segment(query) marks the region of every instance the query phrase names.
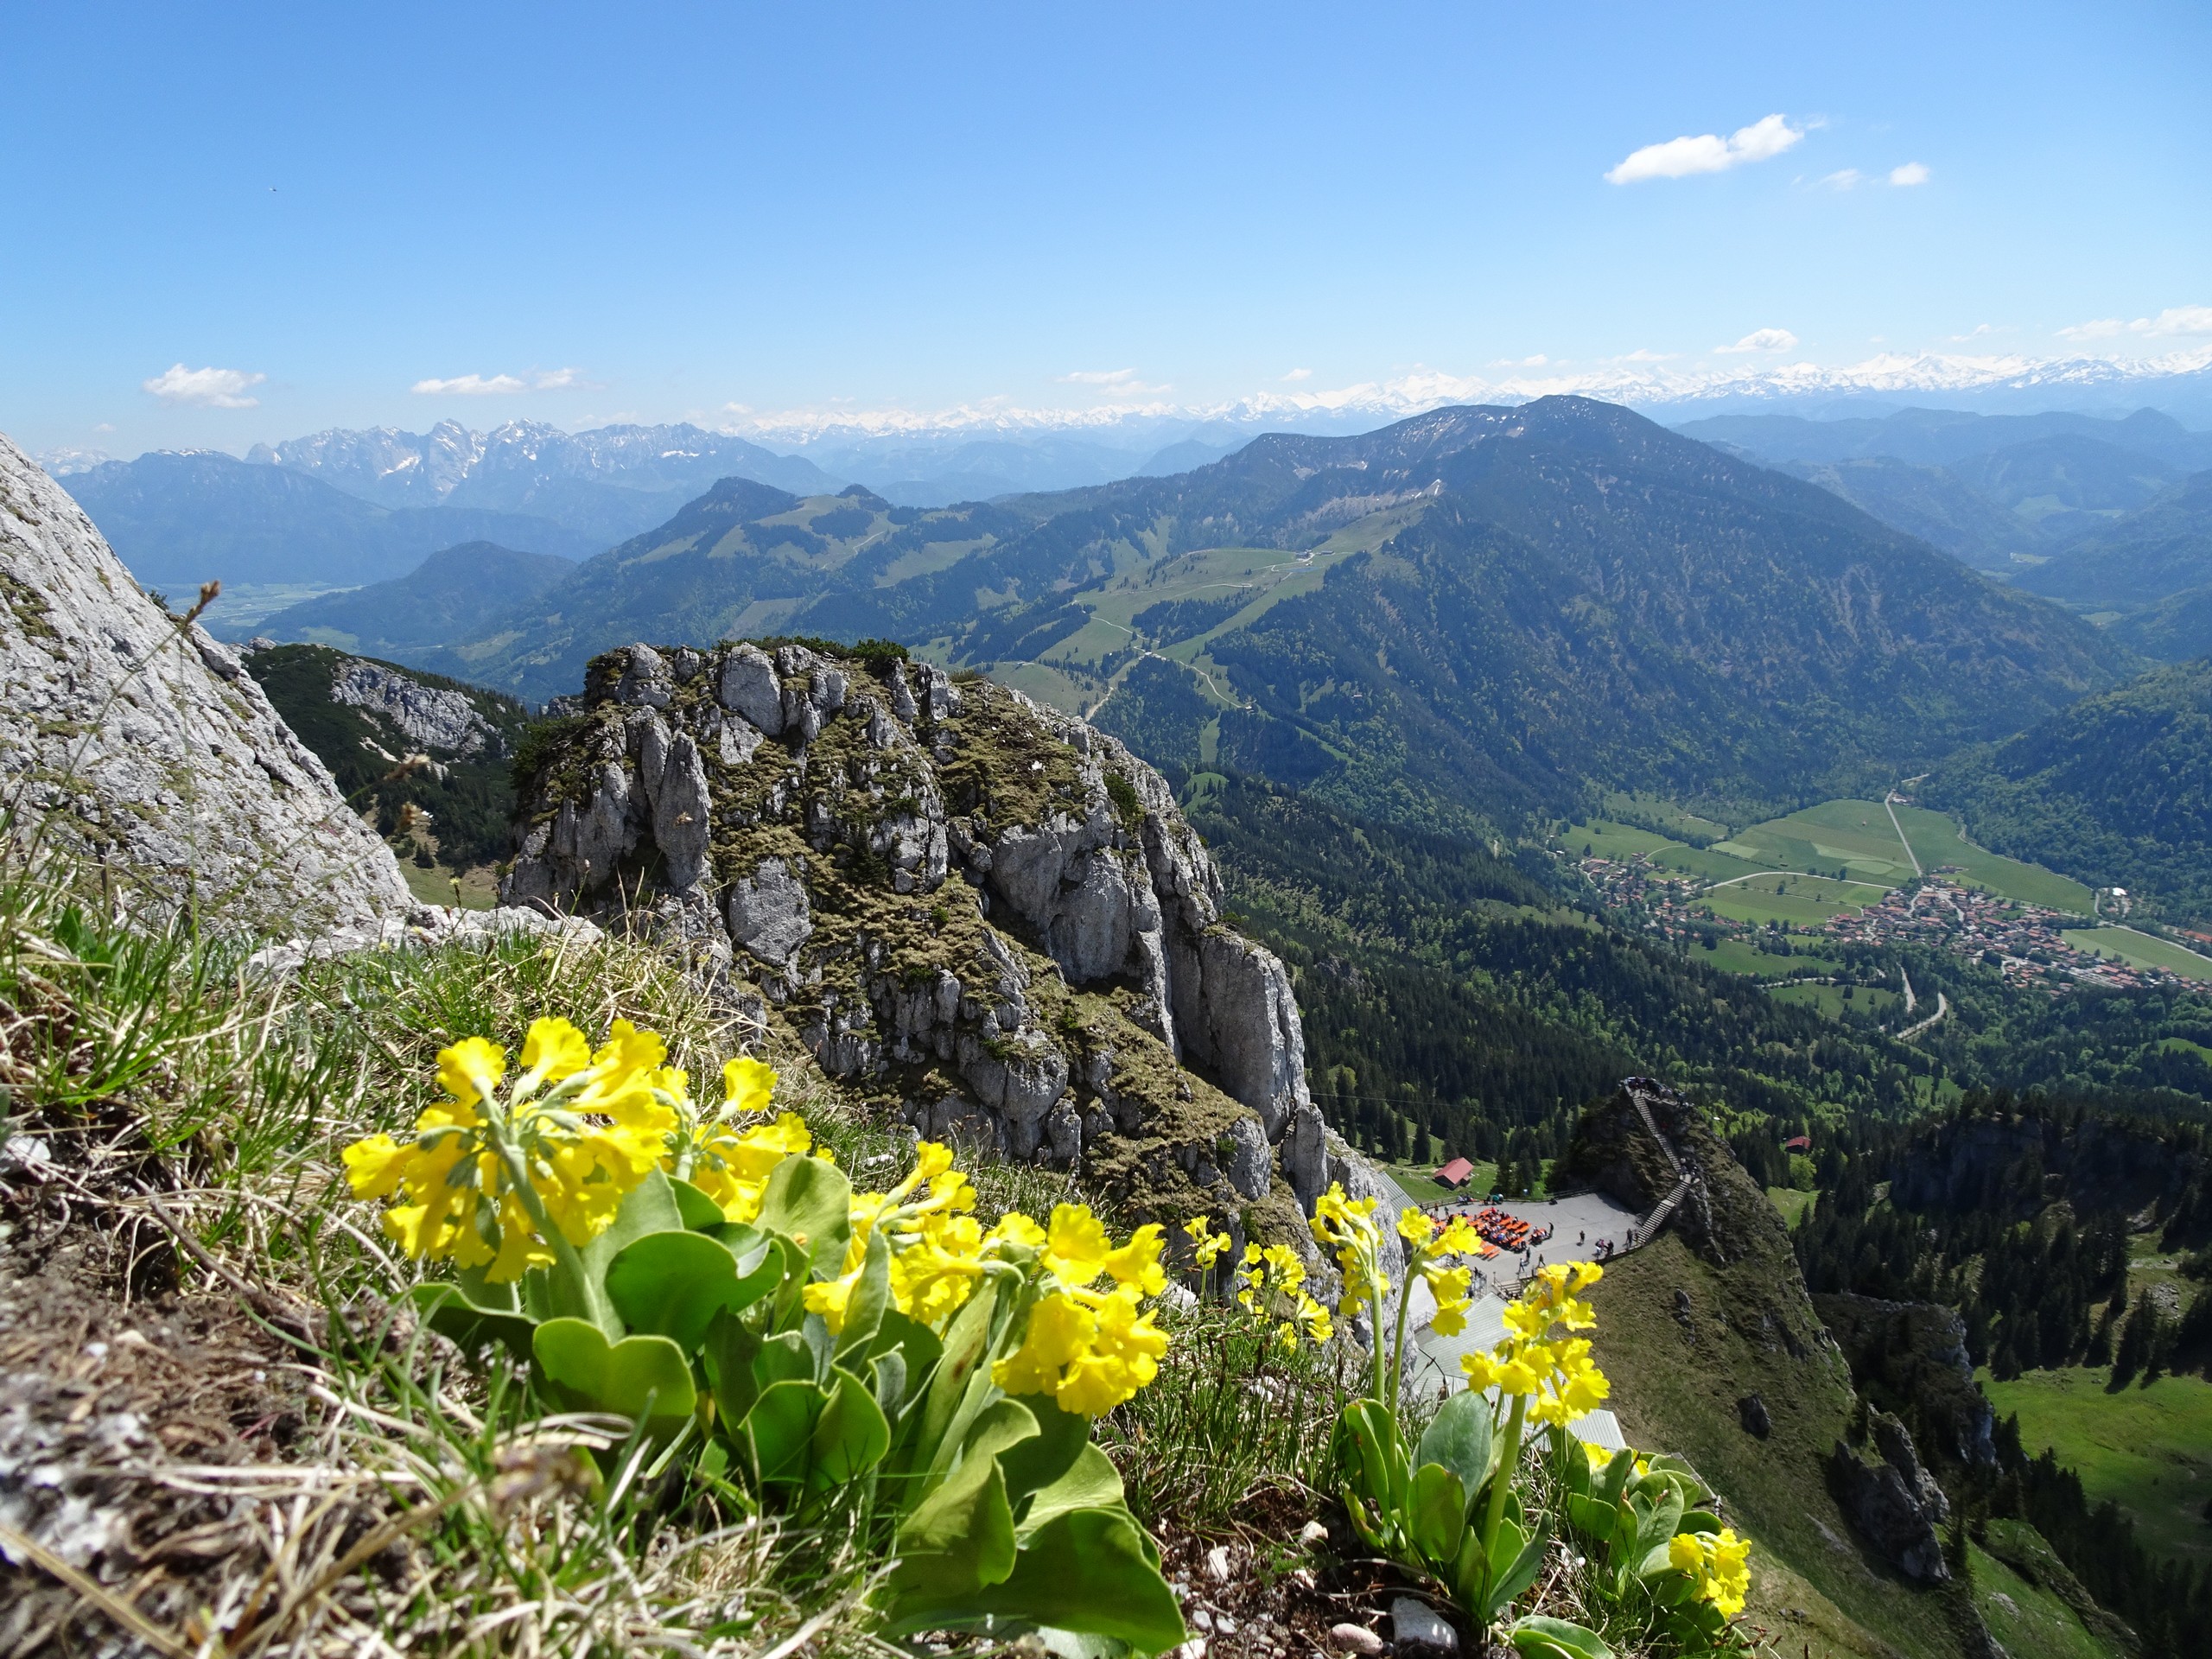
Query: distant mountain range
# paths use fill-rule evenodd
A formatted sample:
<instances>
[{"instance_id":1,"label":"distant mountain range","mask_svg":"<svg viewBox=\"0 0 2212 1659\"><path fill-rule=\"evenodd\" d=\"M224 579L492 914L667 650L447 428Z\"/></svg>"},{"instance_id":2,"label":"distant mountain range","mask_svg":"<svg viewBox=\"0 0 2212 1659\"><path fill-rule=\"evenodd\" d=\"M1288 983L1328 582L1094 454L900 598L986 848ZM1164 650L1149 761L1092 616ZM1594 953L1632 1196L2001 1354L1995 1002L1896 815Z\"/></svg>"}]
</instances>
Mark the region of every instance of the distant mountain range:
<instances>
[{"instance_id":1,"label":"distant mountain range","mask_svg":"<svg viewBox=\"0 0 2212 1659\"><path fill-rule=\"evenodd\" d=\"M2192 431L2154 410L2109 420L2070 412L2005 417L1912 409L1885 417L1815 421L1787 416L1716 416L1677 429L1827 488L1894 527L1920 537L1977 568L2006 575L2022 587L2092 612L2133 613L2212 582L2212 433ZM2207 638L2202 631L2146 623L2128 634L2136 647L2166 654Z\"/></svg>"},{"instance_id":2,"label":"distant mountain range","mask_svg":"<svg viewBox=\"0 0 2212 1659\"><path fill-rule=\"evenodd\" d=\"M391 649L394 658L533 698L575 690L592 654L632 639L674 643L768 633L894 637L975 664L1095 717L1173 769L1220 765L1317 787L1360 810L1484 829L1569 810L1590 784L1766 800L1897 776L2116 682L2131 659L2096 629L2040 601L2003 590L1823 491L1586 399L1555 398L1517 409L1447 409L1358 438L1264 437L1193 472L946 509L902 508L861 488L803 498L750 480L725 480L662 525L581 565L537 596L437 648Z\"/></svg>"},{"instance_id":3,"label":"distant mountain range","mask_svg":"<svg viewBox=\"0 0 2212 1659\"><path fill-rule=\"evenodd\" d=\"M142 584L188 592L212 576L230 584L317 582L332 587L377 582L404 574L439 549L476 539L572 559L588 556L604 543L551 519L516 512L445 505L401 507L375 504L290 468L251 463L219 452L153 452L130 461L111 461L68 478L67 487Z\"/></svg>"}]
</instances>

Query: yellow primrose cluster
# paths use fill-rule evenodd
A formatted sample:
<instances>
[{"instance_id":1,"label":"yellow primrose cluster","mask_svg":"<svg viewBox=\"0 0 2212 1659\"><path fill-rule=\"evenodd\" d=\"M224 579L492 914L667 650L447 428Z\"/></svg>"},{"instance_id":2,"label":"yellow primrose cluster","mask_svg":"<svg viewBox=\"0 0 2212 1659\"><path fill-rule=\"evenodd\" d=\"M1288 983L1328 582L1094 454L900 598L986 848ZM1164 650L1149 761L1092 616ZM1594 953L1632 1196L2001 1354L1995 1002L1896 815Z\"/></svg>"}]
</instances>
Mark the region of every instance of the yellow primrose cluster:
<instances>
[{"instance_id":1,"label":"yellow primrose cluster","mask_svg":"<svg viewBox=\"0 0 2212 1659\"><path fill-rule=\"evenodd\" d=\"M1287 1351L1297 1348L1301 1324L1309 1340L1316 1344L1326 1343L1333 1334L1333 1324L1327 1309L1304 1289L1307 1269L1294 1250L1281 1243L1264 1248L1248 1243L1237 1277L1236 1302L1263 1321L1276 1318L1275 1342Z\"/></svg>"},{"instance_id":2,"label":"yellow primrose cluster","mask_svg":"<svg viewBox=\"0 0 2212 1659\"><path fill-rule=\"evenodd\" d=\"M1452 1257L1477 1254L1482 1243L1471 1224L1461 1216L1440 1227L1433 1217L1410 1207L1399 1214L1398 1232L1411 1248L1409 1270L1424 1280L1437 1306L1431 1326L1439 1335L1452 1336L1465 1327L1466 1308L1471 1301L1471 1269L1463 1263L1453 1265Z\"/></svg>"},{"instance_id":3,"label":"yellow primrose cluster","mask_svg":"<svg viewBox=\"0 0 2212 1659\"><path fill-rule=\"evenodd\" d=\"M1151 1223L1137 1229L1124 1245L1114 1247L1103 1225L1085 1205L1057 1205L1046 1230L1025 1217L1008 1216L1000 1227L1020 1223L1014 1242L1024 1246L1040 1277L1021 1347L993 1364L993 1381L1011 1394L1050 1395L1063 1411L1096 1417L1127 1400L1154 1380L1169 1342L1142 1303L1166 1288L1161 1228ZM1110 1290L1092 1288L1103 1274L1113 1281Z\"/></svg>"},{"instance_id":4,"label":"yellow primrose cluster","mask_svg":"<svg viewBox=\"0 0 2212 1659\"><path fill-rule=\"evenodd\" d=\"M1192 1243L1196 1266L1201 1274L1210 1272L1223 1254L1227 1251L1232 1242L1228 1233L1212 1233L1211 1221L1206 1217L1194 1217L1185 1221L1182 1230Z\"/></svg>"},{"instance_id":5,"label":"yellow primrose cluster","mask_svg":"<svg viewBox=\"0 0 2212 1659\"><path fill-rule=\"evenodd\" d=\"M1379 1302L1389 1294L1389 1281L1382 1264L1381 1229L1373 1216L1379 1200L1373 1197L1355 1200L1348 1198L1340 1183L1335 1183L1317 1198L1309 1229L1316 1242L1334 1249L1344 1287L1336 1313L1348 1319L1370 1302Z\"/></svg>"},{"instance_id":6,"label":"yellow primrose cluster","mask_svg":"<svg viewBox=\"0 0 2212 1659\"><path fill-rule=\"evenodd\" d=\"M778 1074L766 1065L748 1056L728 1061L724 1068L724 1104L714 1118L702 1118L687 1096L685 1073L671 1069L663 1075L673 1084L668 1103L676 1111L677 1127L670 1140L666 1166L671 1174L691 1183L720 1206L728 1221L747 1224L757 1218L769 1173L786 1157L804 1154L813 1148L810 1133L799 1116L786 1111L767 1122L745 1121L768 1110Z\"/></svg>"},{"instance_id":7,"label":"yellow primrose cluster","mask_svg":"<svg viewBox=\"0 0 2212 1659\"><path fill-rule=\"evenodd\" d=\"M493 1281L513 1281L528 1268L550 1264L552 1235L580 1247L610 1224L625 1195L661 1162L677 1117L664 1098L671 1080L680 1088L682 1074L664 1067L665 1046L659 1036L617 1020L605 1045L595 1052L575 1026L557 1017L532 1022L521 1052L522 1071L505 1090L507 1052L481 1037L464 1039L439 1053L436 1075L448 1098L423 1110L406 1141L383 1133L347 1146L342 1155L354 1196L367 1200L395 1199L382 1217L385 1232L412 1255L481 1268Z\"/></svg>"},{"instance_id":8,"label":"yellow primrose cluster","mask_svg":"<svg viewBox=\"0 0 2212 1659\"><path fill-rule=\"evenodd\" d=\"M1010 1215L988 1234L972 1215L975 1192L965 1174L952 1169L952 1152L942 1144L922 1141L913 1172L887 1192L853 1194L849 1205L850 1237L837 1279L807 1285L803 1296L808 1311L822 1314L833 1333L842 1331L851 1295L863 1274L870 1239L880 1233L889 1248L890 1290L897 1311L937 1331L964 1304L993 1262L1004 1259L1006 1243L1027 1244L1039 1230L1026 1216Z\"/></svg>"},{"instance_id":9,"label":"yellow primrose cluster","mask_svg":"<svg viewBox=\"0 0 2212 1659\"><path fill-rule=\"evenodd\" d=\"M1610 1393L1610 1384L1592 1358L1590 1339L1572 1333L1595 1328L1595 1313L1580 1294L1599 1279L1603 1271L1596 1263L1568 1262L1541 1268L1521 1295L1503 1314L1510 1334L1489 1353L1463 1356L1460 1363L1471 1388L1483 1391L1495 1387L1506 1395L1533 1396L1529 1413L1537 1423L1563 1424L1599 1408Z\"/></svg>"},{"instance_id":10,"label":"yellow primrose cluster","mask_svg":"<svg viewBox=\"0 0 2212 1659\"><path fill-rule=\"evenodd\" d=\"M1724 1618L1733 1618L1744 1607L1750 1585L1747 1560L1751 1546L1748 1540L1739 1539L1732 1528L1723 1528L1716 1534L1683 1532L1675 1535L1669 1543L1669 1563L1675 1570L1694 1579L1695 1598L1710 1602Z\"/></svg>"}]
</instances>

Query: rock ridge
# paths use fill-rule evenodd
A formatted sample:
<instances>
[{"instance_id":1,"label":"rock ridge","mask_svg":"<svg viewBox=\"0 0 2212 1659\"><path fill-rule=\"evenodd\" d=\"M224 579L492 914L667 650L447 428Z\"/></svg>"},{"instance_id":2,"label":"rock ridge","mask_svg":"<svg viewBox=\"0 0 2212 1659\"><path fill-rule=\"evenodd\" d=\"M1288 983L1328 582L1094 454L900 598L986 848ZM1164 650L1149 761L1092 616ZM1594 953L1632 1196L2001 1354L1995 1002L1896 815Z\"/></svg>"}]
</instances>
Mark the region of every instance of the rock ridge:
<instances>
[{"instance_id":1,"label":"rock ridge","mask_svg":"<svg viewBox=\"0 0 2212 1659\"><path fill-rule=\"evenodd\" d=\"M1273 1233L1297 1232L1295 1214L1344 1163L1306 1090L1303 1035L1287 971L1274 955L1223 924L1220 876L1161 777L1116 740L1009 689L884 652L863 656L774 642L662 650L636 644L593 660L583 695L533 747L504 902L648 927L683 942L704 968L779 1012L834 1079L881 1096L921 1134L984 1140L1011 1158L1077 1170L1140 1211L1229 1217L1274 1205Z\"/></svg>"}]
</instances>

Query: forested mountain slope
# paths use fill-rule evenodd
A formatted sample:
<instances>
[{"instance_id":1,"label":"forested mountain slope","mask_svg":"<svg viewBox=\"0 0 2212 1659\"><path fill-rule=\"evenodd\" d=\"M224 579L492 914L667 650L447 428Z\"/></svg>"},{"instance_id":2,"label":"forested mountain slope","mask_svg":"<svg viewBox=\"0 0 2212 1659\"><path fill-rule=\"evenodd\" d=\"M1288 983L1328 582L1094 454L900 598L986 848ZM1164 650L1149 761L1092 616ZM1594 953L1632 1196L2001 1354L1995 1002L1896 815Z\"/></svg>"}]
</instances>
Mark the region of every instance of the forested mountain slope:
<instances>
[{"instance_id":1,"label":"forested mountain slope","mask_svg":"<svg viewBox=\"0 0 2212 1659\"><path fill-rule=\"evenodd\" d=\"M1960 813L1972 835L1989 847L2090 879L2123 886L2194 917L2212 912L2212 661L2201 660L2154 671L2115 690L2081 702L2003 743L1964 752L1917 785L1923 799Z\"/></svg>"}]
</instances>

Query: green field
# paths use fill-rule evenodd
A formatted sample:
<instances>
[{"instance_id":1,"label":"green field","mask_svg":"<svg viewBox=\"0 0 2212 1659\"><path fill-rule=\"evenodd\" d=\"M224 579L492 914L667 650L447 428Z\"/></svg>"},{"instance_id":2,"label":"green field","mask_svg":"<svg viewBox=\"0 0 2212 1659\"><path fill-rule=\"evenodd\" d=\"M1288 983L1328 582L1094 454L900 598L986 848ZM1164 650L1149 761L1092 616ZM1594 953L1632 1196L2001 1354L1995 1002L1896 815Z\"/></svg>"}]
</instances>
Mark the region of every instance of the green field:
<instances>
[{"instance_id":1,"label":"green field","mask_svg":"<svg viewBox=\"0 0 2212 1659\"><path fill-rule=\"evenodd\" d=\"M2107 926L2064 931L2062 937L2080 950L2118 959L2140 967L2158 969L2192 979L2212 980L2212 960L2168 941L2125 927Z\"/></svg>"},{"instance_id":2,"label":"green field","mask_svg":"<svg viewBox=\"0 0 2212 1659\"><path fill-rule=\"evenodd\" d=\"M1716 941L1712 950L1700 950L1695 959L1725 971L1769 979L1835 973L1841 965L1836 960L1800 950L1787 956L1767 951L1751 940L1730 936Z\"/></svg>"},{"instance_id":3,"label":"green field","mask_svg":"<svg viewBox=\"0 0 2212 1659\"><path fill-rule=\"evenodd\" d=\"M1764 1190L1786 1226L1794 1229L1815 1197L1813 1192L1790 1187L1769 1187Z\"/></svg>"},{"instance_id":4,"label":"green field","mask_svg":"<svg viewBox=\"0 0 2212 1659\"><path fill-rule=\"evenodd\" d=\"M1889 889L1914 878L1914 855L1926 874L1945 868L1955 879L2016 901L2087 916L2093 910L2090 892L2083 884L2037 866L1995 855L1967 842L1957 824L1941 812L1897 805L1897 826L1880 801L1840 798L1762 823L1700 849L1603 817L1568 827L1559 843L1577 856L1586 845L1597 855L1624 860L1644 855L1654 865L1719 884L1710 896L1715 914L1758 925L1775 918L1794 926L1817 926L1836 912L1872 902ZM1637 802L1638 813L1664 823L1666 803ZM1771 891L1781 873L1798 873L1778 896Z\"/></svg>"},{"instance_id":5,"label":"green field","mask_svg":"<svg viewBox=\"0 0 2212 1659\"><path fill-rule=\"evenodd\" d=\"M1857 880L1839 881L1824 876L1769 875L1709 890L1700 901L1717 915L1760 926L1773 919L1794 927L1818 927L1833 917L1878 902L1889 890L1885 886Z\"/></svg>"},{"instance_id":6,"label":"green field","mask_svg":"<svg viewBox=\"0 0 2212 1659\"><path fill-rule=\"evenodd\" d=\"M1841 798L1754 826L1710 849L1771 868L1811 872L1892 887L1913 876L1912 863L1880 803Z\"/></svg>"},{"instance_id":7,"label":"green field","mask_svg":"<svg viewBox=\"0 0 2212 1659\"><path fill-rule=\"evenodd\" d=\"M2084 884L2037 866L1996 855L1967 842L1956 823L1941 812L1899 804L1896 813L1923 867L1931 874L1943 867L1958 866L1958 879L2014 900L2086 916L2093 912L2092 893Z\"/></svg>"},{"instance_id":8,"label":"green field","mask_svg":"<svg viewBox=\"0 0 2212 1659\"><path fill-rule=\"evenodd\" d=\"M2193 1561L2212 1560L2212 1525L2203 1518L2204 1505L2212 1496L2212 1383L2196 1376L2164 1376L2147 1388L2134 1386L2107 1394L2108 1369L2078 1367L2028 1372L2011 1382L1996 1382L1982 1372L1983 1387L1999 1414L2018 1414L2023 1448L2032 1456L2050 1446L2060 1461L2076 1469L2092 1504L2110 1497L2133 1518L2140 1541L2158 1554Z\"/></svg>"},{"instance_id":9,"label":"green field","mask_svg":"<svg viewBox=\"0 0 2212 1659\"><path fill-rule=\"evenodd\" d=\"M1848 1009L1885 1016L1902 1006L1900 993L1882 988L1814 983L1776 985L1770 993L1776 1001L1815 1007L1831 1017L1839 1018Z\"/></svg>"}]
</instances>

